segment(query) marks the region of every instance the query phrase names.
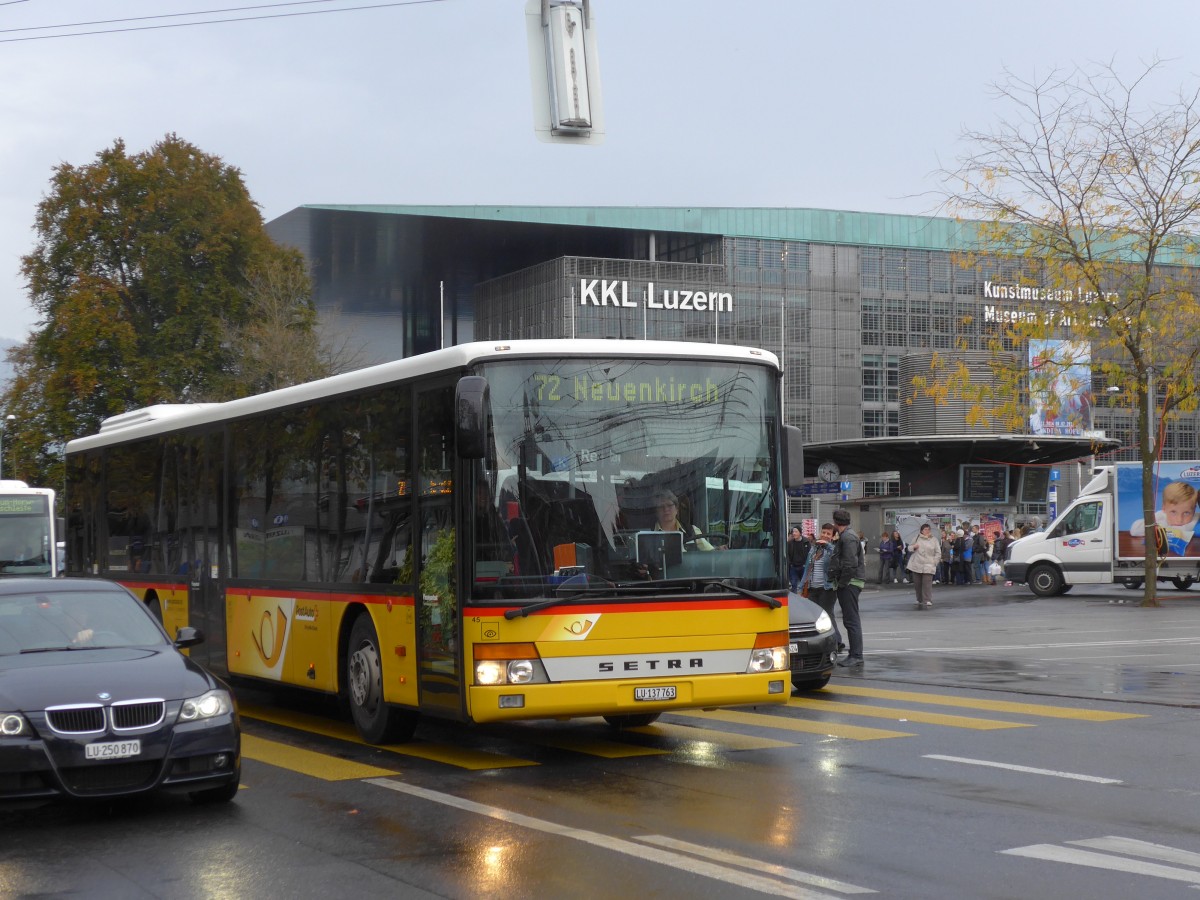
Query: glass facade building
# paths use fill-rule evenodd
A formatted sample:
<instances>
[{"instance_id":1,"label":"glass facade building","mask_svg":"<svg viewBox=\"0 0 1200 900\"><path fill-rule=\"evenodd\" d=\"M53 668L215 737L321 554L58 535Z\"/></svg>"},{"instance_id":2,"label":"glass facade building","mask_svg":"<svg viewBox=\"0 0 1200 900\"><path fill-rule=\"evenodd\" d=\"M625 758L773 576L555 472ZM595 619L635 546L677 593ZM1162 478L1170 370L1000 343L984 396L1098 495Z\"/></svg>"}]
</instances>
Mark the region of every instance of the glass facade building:
<instances>
[{"instance_id":1,"label":"glass facade building","mask_svg":"<svg viewBox=\"0 0 1200 900\"><path fill-rule=\"evenodd\" d=\"M1037 282L1016 263L1000 260L962 261L973 237L969 224L947 219L818 210L728 208L302 206L267 225L275 239L298 247L311 263L321 315L349 332L371 363L466 340L588 336L707 341L755 346L777 353L785 367L785 419L803 430L808 442L966 432L965 410L924 408L907 385L934 353L980 368L1006 310L1018 306L995 287ZM1114 406L1097 371L1092 426L1130 446L1134 437L1131 412ZM1164 448L1166 458L1197 457L1197 419L1193 414L1169 425ZM867 480L873 490L892 493L897 487L885 477ZM1134 451L1122 450L1115 459L1134 458Z\"/></svg>"}]
</instances>

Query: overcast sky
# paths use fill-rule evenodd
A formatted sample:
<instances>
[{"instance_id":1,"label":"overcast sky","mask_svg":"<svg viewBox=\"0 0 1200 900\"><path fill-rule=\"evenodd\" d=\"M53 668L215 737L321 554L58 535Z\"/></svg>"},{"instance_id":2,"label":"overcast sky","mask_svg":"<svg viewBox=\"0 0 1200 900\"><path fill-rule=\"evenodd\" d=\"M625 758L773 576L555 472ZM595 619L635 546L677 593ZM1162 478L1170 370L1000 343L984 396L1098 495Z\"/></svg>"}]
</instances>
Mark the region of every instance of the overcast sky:
<instances>
[{"instance_id":1,"label":"overcast sky","mask_svg":"<svg viewBox=\"0 0 1200 900\"><path fill-rule=\"evenodd\" d=\"M934 210L932 172L960 154L963 126L987 127L1003 113L988 91L1005 66L1023 76L1113 56L1129 72L1154 55L1170 60L1170 84L1195 83L1200 73L1200 2L1010 2L812 3L795 0L593 0L607 131L603 145L579 147L540 143L534 135L524 0L322 0L288 4L258 0L0 0L0 335L22 340L37 321L18 273L19 257L33 249L33 212L59 162L84 165L120 137L136 153L171 131L239 169L267 221L305 203L740 206L804 207L921 214ZM147 20L78 27L76 31L147 28L176 22L279 15L252 21L30 40L59 31L18 29L131 17ZM207 16L159 17L224 9Z\"/></svg>"}]
</instances>

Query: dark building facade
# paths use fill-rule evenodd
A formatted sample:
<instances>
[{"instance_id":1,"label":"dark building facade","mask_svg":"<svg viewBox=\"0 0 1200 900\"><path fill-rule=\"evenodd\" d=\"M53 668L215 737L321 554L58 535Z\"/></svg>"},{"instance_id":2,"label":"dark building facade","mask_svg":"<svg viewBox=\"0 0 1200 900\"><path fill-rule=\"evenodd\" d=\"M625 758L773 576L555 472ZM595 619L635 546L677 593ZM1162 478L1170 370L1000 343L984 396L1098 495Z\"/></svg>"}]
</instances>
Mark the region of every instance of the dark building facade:
<instances>
[{"instance_id":1,"label":"dark building facade","mask_svg":"<svg viewBox=\"0 0 1200 900\"><path fill-rule=\"evenodd\" d=\"M800 209L573 207L302 206L267 224L273 238L299 248L310 262L322 317L348 333L372 363L470 340L546 337L639 337L750 345L777 353L785 370L785 417L814 443L973 432L961 407L935 407L905 387L936 353L984 369L989 338L1001 330L1029 276L1009 260L960 261L972 242L971 225L948 219ZM1131 412L1107 404L1106 385L1094 375L1092 427L1128 447L1134 441ZM880 465L878 473L859 473L850 492L854 500L903 495L898 466ZM1167 459L1197 456L1195 417L1173 424L1164 449ZM1064 476L1064 494L1071 495L1082 472ZM1032 504L1022 512L1046 514L1044 505ZM1109 458L1133 458L1126 450Z\"/></svg>"}]
</instances>

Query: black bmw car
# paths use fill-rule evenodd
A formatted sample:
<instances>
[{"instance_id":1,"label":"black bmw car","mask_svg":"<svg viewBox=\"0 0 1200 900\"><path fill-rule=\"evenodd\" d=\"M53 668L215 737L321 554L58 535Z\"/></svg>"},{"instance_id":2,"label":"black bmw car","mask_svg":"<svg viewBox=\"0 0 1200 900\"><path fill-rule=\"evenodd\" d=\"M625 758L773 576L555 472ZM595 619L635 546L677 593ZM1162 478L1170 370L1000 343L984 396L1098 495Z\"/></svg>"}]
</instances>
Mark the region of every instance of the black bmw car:
<instances>
[{"instance_id":1,"label":"black bmw car","mask_svg":"<svg viewBox=\"0 0 1200 900\"><path fill-rule=\"evenodd\" d=\"M66 798L110 798L161 790L184 791L195 801L228 801L236 795L240 778L240 731L236 703L227 685L178 651L204 639L196 629L182 627L173 642L152 614L121 585L90 579L17 578L0 581L0 803L10 805Z\"/></svg>"}]
</instances>

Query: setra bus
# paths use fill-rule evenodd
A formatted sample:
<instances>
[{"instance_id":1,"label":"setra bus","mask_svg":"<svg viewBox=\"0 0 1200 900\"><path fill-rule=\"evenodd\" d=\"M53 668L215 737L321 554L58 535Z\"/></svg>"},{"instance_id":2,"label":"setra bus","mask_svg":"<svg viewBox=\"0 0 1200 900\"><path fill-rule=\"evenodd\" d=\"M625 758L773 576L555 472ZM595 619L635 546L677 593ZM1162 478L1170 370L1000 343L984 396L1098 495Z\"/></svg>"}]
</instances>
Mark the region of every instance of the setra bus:
<instances>
[{"instance_id":1,"label":"setra bus","mask_svg":"<svg viewBox=\"0 0 1200 900\"><path fill-rule=\"evenodd\" d=\"M55 515L55 491L48 488L31 488L23 480L0 480L0 576L54 576L62 574L58 551L58 525Z\"/></svg>"},{"instance_id":2,"label":"setra bus","mask_svg":"<svg viewBox=\"0 0 1200 900\"><path fill-rule=\"evenodd\" d=\"M616 726L644 724L673 709L787 701L790 692L783 514L784 483L803 480L799 431L781 425L780 368L775 356L761 350L678 342L594 340L527 340L466 344L217 405L160 405L109 418L98 433L67 444L67 558L70 573L106 576L128 586L172 630L190 624L209 636L191 655L218 672L342 696L362 737L376 743L408 739L421 713L473 722L602 716ZM662 528L671 501L677 515Z\"/></svg>"}]
</instances>

